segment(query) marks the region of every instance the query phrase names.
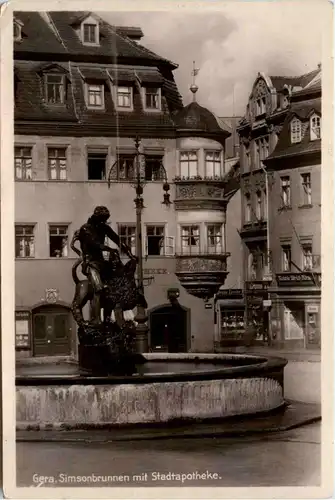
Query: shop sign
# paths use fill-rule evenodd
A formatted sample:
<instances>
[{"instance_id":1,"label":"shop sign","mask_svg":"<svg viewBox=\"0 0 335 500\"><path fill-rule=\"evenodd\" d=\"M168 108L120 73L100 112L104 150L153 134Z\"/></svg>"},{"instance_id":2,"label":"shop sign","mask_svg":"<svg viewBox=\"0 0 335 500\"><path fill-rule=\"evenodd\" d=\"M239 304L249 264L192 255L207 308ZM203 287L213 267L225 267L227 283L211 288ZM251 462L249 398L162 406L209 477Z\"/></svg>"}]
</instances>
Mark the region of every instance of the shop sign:
<instances>
[{"instance_id":1,"label":"shop sign","mask_svg":"<svg viewBox=\"0 0 335 500\"><path fill-rule=\"evenodd\" d=\"M317 313L319 312L319 308L318 305L307 305L307 313Z\"/></svg>"},{"instance_id":2,"label":"shop sign","mask_svg":"<svg viewBox=\"0 0 335 500\"><path fill-rule=\"evenodd\" d=\"M268 299L264 300L263 301L263 307L271 307L272 305L272 300Z\"/></svg>"},{"instance_id":3,"label":"shop sign","mask_svg":"<svg viewBox=\"0 0 335 500\"><path fill-rule=\"evenodd\" d=\"M241 289L220 289L216 295L216 300L228 298L243 298L243 290Z\"/></svg>"},{"instance_id":4,"label":"shop sign","mask_svg":"<svg viewBox=\"0 0 335 500\"><path fill-rule=\"evenodd\" d=\"M249 291L267 291L269 287L269 282L267 281L262 281L247 281L245 282L246 290Z\"/></svg>"},{"instance_id":5,"label":"shop sign","mask_svg":"<svg viewBox=\"0 0 335 500\"><path fill-rule=\"evenodd\" d=\"M205 305L205 309L212 309L212 307L213 307L211 303L206 303Z\"/></svg>"},{"instance_id":6,"label":"shop sign","mask_svg":"<svg viewBox=\"0 0 335 500\"><path fill-rule=\"evenodd\" d=\"M313 286L316 282L317 286L321 284L321 273L314 273L281 273L276 275L277 282L279 286L292 285L290 286L309 285Z\"/></svg>"},{"instance_id":7,"label":"shop sign","mask_svg":"<svg viewBox=\"0 0 335 500\"><path fill-rule=\"evenodd\" d=\"M25 311L17 311L15 314L15 340L16 348L30 348L30 335L29 331L30 313Z\"/></svg>"}]
</instances>

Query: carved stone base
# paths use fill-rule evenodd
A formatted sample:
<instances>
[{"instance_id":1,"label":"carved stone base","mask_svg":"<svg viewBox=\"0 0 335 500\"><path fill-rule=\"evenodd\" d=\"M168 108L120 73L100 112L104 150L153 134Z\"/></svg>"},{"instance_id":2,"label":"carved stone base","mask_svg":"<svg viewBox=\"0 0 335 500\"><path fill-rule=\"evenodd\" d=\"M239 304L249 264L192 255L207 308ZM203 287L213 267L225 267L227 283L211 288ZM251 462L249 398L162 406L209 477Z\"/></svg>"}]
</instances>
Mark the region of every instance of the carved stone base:
<instances>
[{"instance_id":1,"label":"carved stone base","mask_svg":"<svg viewBox=\"0 0 335 500\"><path fill-rule=\"evenodd\" d=\"M146 361L144 357L136 353L135 346L136 331L134 323L130 322L123 322L121 326L116 323L110 323L98 325L90 324L80 327L78 332L80 343L78 348L79 366L80 374L85 375L95 376L118 375L123 376L135 374L137 371L136 365L144 363Z\"/></svg>"}]
</instances>

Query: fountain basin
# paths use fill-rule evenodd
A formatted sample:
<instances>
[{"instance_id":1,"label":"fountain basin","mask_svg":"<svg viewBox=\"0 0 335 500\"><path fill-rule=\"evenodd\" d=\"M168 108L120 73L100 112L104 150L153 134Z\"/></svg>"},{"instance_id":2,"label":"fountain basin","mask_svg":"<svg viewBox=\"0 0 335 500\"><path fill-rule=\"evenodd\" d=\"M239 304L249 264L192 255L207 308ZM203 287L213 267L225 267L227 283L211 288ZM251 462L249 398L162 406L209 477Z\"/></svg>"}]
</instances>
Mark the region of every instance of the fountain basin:
<instances>
[{"instance_id":1,"label":"fountain basin","mask_svg":"<svg viewBox=\"0 0 335 500\"><path fill-rule=\"evenodd\" d=\"M182 420L202 420L247 415L256 415L278 409L284 405L283 390L283 372L287 361L280 358L268 358L260 356L229 354L176 354L157 353L145 355L146 363L138 367L139 374L124 377L120 376L95 377L80 375L73 370L68 373L53 373L40 375L31 371L16 377L17 429L67 429L104 428L112 426L164 424Z\"/></svg>"}]
</instances>

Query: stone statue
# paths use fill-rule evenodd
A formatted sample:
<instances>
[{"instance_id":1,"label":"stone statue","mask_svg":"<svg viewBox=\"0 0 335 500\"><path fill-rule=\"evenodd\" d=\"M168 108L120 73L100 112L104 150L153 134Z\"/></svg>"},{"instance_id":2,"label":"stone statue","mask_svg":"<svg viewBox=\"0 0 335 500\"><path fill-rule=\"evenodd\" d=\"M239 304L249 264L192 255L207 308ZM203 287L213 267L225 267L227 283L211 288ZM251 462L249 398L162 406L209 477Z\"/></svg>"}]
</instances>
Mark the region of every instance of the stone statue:
<instances>
[{"instance_id":1,"label":"stone statue","mask_svg":"<svg viewBox=\"0 0 335 500\"><path fill-rule=\"evenodd\" d=\"M75 263L72 269L72 275L75 285L75 292L72 304L72 311L74 318L78 325L79 351L85 353L85 363L94 361L90 350L92 346L99 347L105 359L107 350L112 356L114 365L120 361L121 357L130 354L135 336L136 328L132 311L138 304L147 307L145 298L136 285L135 276L137 259L126 245L120 243L119 237L107 224L110 214L106 207L99 206L95 208L94 213L82 227L76 231L71 243L71 247L80 257ZM116 243L129 258L125 264L121 261L119 251L104 244L107 237ZM82 310L90 300L90 319L85 322ZM82 280L78 279L77 270L80 265L83 274L86 278ZM108 260L104 258L103 252L109 252ZM75 245L79 241L80 251Z\"/></svg>"}]
</instances>

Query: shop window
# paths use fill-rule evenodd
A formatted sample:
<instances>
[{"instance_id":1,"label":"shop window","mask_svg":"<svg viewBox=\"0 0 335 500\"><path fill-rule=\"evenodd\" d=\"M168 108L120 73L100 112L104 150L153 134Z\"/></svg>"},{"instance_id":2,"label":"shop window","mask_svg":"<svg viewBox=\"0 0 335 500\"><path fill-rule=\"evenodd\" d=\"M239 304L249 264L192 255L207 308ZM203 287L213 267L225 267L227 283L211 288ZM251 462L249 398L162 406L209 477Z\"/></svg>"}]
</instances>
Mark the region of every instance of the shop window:
<instances>
[{"instance_id":1,"label":"shop window","mask_svg":"<svg viewBox=\"0 0 335 500\"><path fill-rule=\"evenodd\" d=\"M34 231L34 225L15 225L15 252L16 258L33 258L35 253L34 244L35 240Z\"/></svg>"},{"instance_id":2,"label":"shop window","mask_svg":"<svg viewBox=\"0 0 335 500\"><path fill-rule=\"evenodd\" d=\"M106 180L106 167L107 153L97 152L88 152L87 158L88 166L88 180Z\"/></svg>"},{"instance_id":3,"label":"shop window","mask_svg":"<svg viewBox=\"0 0 335 500\"><path fill-rule=\"evenodd\" d=\"M198 174L198 160L197 151L181 151L180 154L180 175L181 177L192 178L197 176Z\"/></svg>"},{"instance_id":4,"label":"shop window","mask_svg":"<svg viewBox=\"0 0 335 500\"><path fill-rule=\"evenodd\" d=\"M15 345L17 349L30 349L30 315L29 311L16 311L15 316Z\"/></svg>"},{"instance_id":5,"label":"shop window","mask_svg":"<svg viewBox=\"0 0 335 500\"><path fill-rule=\"evenodd\" d=\"M146 255L151 256L155 256L164 255L165 251L164 242L165 230L165 226L153 226L146 226Z\"/></svg>"},{"instance_id":6,"label":"shop window","mask_svg":"<svg viewBox=\"0 0 335 500\"><path fill-rule=\"evenodd\" d=\"M222 307L220 309L220 324L221 342L230 339L238 339L242 338L245 331L244 308L234 309L229 309Z\"/></svg>"},{"instance_id":7,"label":"shop window","mask_svg":"<svg viewBox=\"0 0 335 500\"><path fill-rule=\"evenodd\" d=\"M49 225L49 241L50 257L54 257L59 258L68 256L68 226L64 225Z\"/></svg>"},{"instance_id":8,"label":"shop window","mask_svg":"<svg viewBox=\"0 0 335 500\"><path fill-rule=\"evenodd\" d=\"M32 180L32 147L15 147L14 152L15 174L15 180Z\"/></svg>"},{"instance_id":9,"label":"shop window","mask_svg":"<svg viewBox=\"0 0 335 500\"><path fill-rule=\"evenodd\" d=\"M118 234L119 232L120 242L126 245L130 248L132 253L135 254L136 252L136 226L134 225L119 225Z\"/></svg>"},{"instance_id":10,"label":"shop window","mask_svg":"<svg viewBox=\"0 0 335 500\"><path fill-rule=\"evenodd\" d=\"M196 254L200 253L200 229L198 225L192 225L188 226L181 226L181 249L183 254Z\"/></svg>"},{"instance_id":11,"label":"shop window","mask_svg":"<svg viewBox=\"0 0 335 500\"><path fill-rule=\"evenodd\" d=\"M49 180L66 180L67 176L67 165L66 152L66 148L48 148L48 164Z\"/></svg>"}]
</instances>

